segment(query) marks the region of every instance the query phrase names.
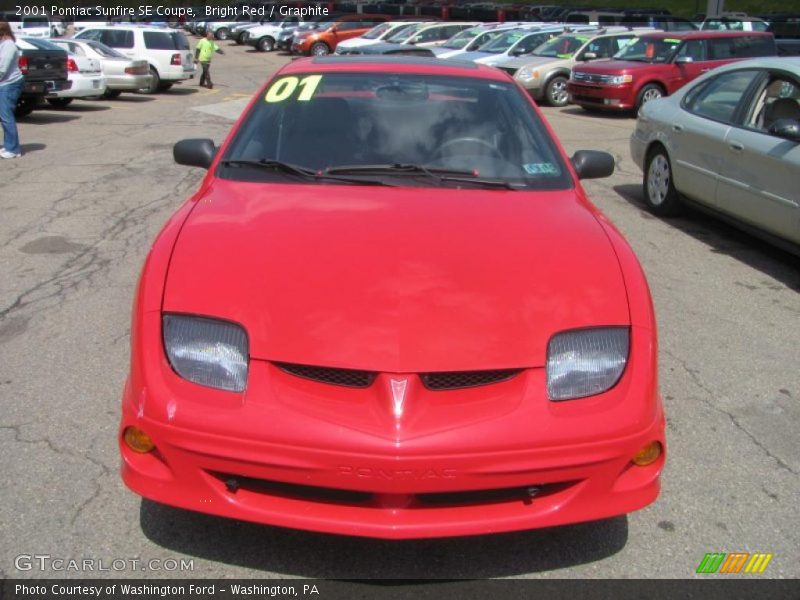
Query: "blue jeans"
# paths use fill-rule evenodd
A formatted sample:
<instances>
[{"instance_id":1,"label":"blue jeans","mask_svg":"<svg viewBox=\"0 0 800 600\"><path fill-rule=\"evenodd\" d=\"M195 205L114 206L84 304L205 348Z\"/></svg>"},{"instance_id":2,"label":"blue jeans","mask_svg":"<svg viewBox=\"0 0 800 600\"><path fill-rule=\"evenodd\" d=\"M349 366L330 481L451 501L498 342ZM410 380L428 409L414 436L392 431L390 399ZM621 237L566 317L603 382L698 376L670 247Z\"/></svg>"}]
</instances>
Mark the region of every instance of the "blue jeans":
<instances>
[{"instance_id":1,"label":"blue jeans","mask_svg":"<svg viewBox=\"0 0 800 600\"><path fill-rule=\"evenodd\" d=\"M4 140L3 145L6 151L18 154L21 150L14 112L23 88L23 80L22 78L12 83L0 86L0 121L2 125Z\"/></svg>"}]
</instances>

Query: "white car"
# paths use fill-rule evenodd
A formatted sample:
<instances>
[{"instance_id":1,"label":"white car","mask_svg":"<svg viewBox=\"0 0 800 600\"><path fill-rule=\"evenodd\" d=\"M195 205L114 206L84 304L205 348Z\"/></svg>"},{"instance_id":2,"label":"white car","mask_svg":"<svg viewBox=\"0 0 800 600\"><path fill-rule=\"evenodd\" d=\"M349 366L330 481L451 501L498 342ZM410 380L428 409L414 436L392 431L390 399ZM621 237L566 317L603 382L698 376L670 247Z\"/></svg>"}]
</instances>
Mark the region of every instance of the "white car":
<instances>
[{"instance_id":1,"label":"white car","mask_svg":"<svg viewBox=\"0 0 800 600\"><path fill-rule=\"evenodd\" d=\"M247 39L245 43L261 51L269 52L275 49L278 37L283 33L293 31L305 25L307 22L303 21L296 17L289 17L277 22L268 22L258 26L249 29Z\"/></svg>"},{"instance_id":2,"label":"white car","mask_svg":"<svg viewBox=\"0 0 800 600\"><path fill-rule=\"evenodd\" d=\"M511 58L529 54L542 44L546 42L551 38L560 35L564 30L563 26L546 26L539 28L529 28L507 31L480 48L480 52L486 55L473 60L477 63L495 66L506 61Z\"/></svg>"},{"instance_id":3,"label":"white car","mask_svg":"<svg viewBox=\"0 0 800 600\"><path fill-rule=\"evenodd\" d=\"M67 51L67 73L70 84L68 88L54 93L53 97L48 97L47 101L50 105L61 108L66 107L76 98L96 97L102 95L106 92L107 84L103 74L100 60L80 55ZM49 40L41 40L45 42L50 42L56 49L65 50L63 46L54 44Z\"/></svg>"},{"instance_id":4,"label":"white car","mask_svg":"<svg viewBox=\"0 0 800 600\"><path fill-rule=\"evenodd\" d=\"M108 98L115 98L125 91L133 92L150 86L151 78L149 71L149 64L143 59L130 59L117 51L97 41L71 39L65 40L53 38L52 43L71 53L100 61L102 71L105 78L107 87L104 96Z\"/></svg>"},{"instance_id":5,"label":"white car","mask_svg":"<svg viewBox=\"0 0 800 600\"><path fill-rule=\"evenodd\" d=\"M479 23L473 22L448 22L444 23L418 22L409 28L405 28L384 40L388 42L419 46L425 48L437 47L443 45L446 41L465 29L471 28Z\"/></svg>"},{"instance_id":6,"label":"white car","mask_svg":"<svg viewBox=\"0 0 800 600\"><path fill-rule=\"evenodd\" d=\"M73 24L73 31L76 33L80 32L86 29L90 29L95 28L104 27L108 25L108 21L74 21Z\"/></svg>"},{"instance_id":7,"label":"white car","mask_svg":"<svg viewBox=\"0 0 800 600\"><path fill-rule=\"evenodd\" d=\"M206 26L206 31L211 31L217 40L226 40L230 38L231 30L235 27L239 25L253 22L250 16L240 15L236 20L230 21L218 21L208 22Z\"/></svg>"},{"instance_id":8,"label":"white car","mask_svg":"<svg viewBox=\"0 0 800 600\"><path fill-rule=\"evenodd\" d=\"M464 53L476 50L504 31L517 28L526 24L523 22L515 22L511 23L488 23L479 25L462 31L451 38L441 45L432 50L438 58L448 59L455 58Z\"/></svg>"},{"instance_id":9,"label":"white car","mask_svg":"<svg viewBox=\"0 0 800 600\"><path fill-rule=\"evenodd\" d=\"M190 79L195 76L196 68L191 48L184 32L163 28L126 25L127 26L109 26L86 29L75 36L74 39L98 41L118 51L128 58L147 60L152 81L146 91L153 93L169 89L173 84Z\"/></svg>"},{"instance_id":10,"label":"white car","mask_svg":"<svg viewBox=\"0 0 800 600\"><path fill-rule=\"evenodd\" d=\"M340 54L345 53L349 49L370 45L384 41L390 37L399 33L404 30L408 30L415 25L415 21L388 21L377 25L361 36L340 42L337 46L335 53Z\"/></svg>"}]
</instances>

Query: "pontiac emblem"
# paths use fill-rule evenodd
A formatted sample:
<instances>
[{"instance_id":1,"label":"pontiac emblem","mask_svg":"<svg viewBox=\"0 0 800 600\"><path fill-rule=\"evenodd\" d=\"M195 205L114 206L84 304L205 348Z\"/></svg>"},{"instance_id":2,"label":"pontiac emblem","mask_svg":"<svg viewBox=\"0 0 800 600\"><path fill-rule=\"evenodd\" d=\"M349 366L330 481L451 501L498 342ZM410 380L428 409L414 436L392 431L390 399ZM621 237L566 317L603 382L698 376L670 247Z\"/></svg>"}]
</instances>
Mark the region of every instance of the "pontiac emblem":
<instances>
[{"instance_id":1,"label":"pontiac emblem","mask_svg":"<svg viewBox=\"0 0 800 600\"><path fill-rule=\"evenodd\" d=\"M408 379L391 379L392 402L393 414L398 420L403 415Z\"/></svg>"}]
</instances>

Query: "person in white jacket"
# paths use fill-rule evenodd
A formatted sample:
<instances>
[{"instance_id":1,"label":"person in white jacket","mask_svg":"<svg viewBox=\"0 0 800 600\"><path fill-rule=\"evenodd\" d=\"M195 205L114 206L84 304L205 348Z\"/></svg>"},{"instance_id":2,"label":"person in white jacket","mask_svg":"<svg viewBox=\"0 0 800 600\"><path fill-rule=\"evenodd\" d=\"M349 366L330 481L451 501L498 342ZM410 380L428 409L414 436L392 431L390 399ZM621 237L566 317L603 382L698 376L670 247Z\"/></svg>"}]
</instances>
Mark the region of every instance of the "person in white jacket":
<instances>
[{"instance_id":1,"label":"person in white jacket","mask_svg":"<svg viewBox=\"0 0 800 600\"><path fill-rule=\"evenodd\" d=\"M18 66L19 54L14 35L8 22L0 20L0 120L3 132L3 146L0 150L0 158L7 159L21 157L21 150L15 116L15 109L23 88L23 76Z\"/></svg>"}]
</instances>

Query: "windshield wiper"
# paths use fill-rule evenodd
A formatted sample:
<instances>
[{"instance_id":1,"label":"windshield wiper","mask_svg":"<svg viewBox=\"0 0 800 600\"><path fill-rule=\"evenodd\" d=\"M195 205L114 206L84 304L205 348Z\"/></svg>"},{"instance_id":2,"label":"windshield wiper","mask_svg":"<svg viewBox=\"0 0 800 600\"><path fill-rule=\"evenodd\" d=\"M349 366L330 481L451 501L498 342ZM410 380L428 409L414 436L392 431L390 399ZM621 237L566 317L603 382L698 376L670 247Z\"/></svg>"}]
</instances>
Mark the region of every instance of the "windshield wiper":
<instances>
[{"instance_id":1,"label":"windshield wiper","mask_svg":"<svg viewBox=\"0 0 800 600\"><path fill-rule=\"evenodd\" d=\"M418 176L422 175L436 180L440 182L456 182L515 190L526 186L523 185L515 185L503 179L481 178L477 171L461 170L435 167L413 164L396 163L392 164L364 165L355 165L334 167L324 170L323 175L345 173L352 173L400 175Z\"/></svg>"},{"instance_id":2,"label":"windshield wiper","mask_svg":"<svg viewBox=\"0 0 800 600\"><path fill-rule=\"evenodd\" d=\"M337 176L333 174L329 174L325 171L316 171L310 168L282 161L271 159L230 159L221 161L222 166L227 167L231 166L236 167L243 166L271 170L283 173L297 176L304 179L312 181L321 180L327 180L366 185L391 185L378 180L370 180L342 177Z\"/></svg>"}]
</instances>

